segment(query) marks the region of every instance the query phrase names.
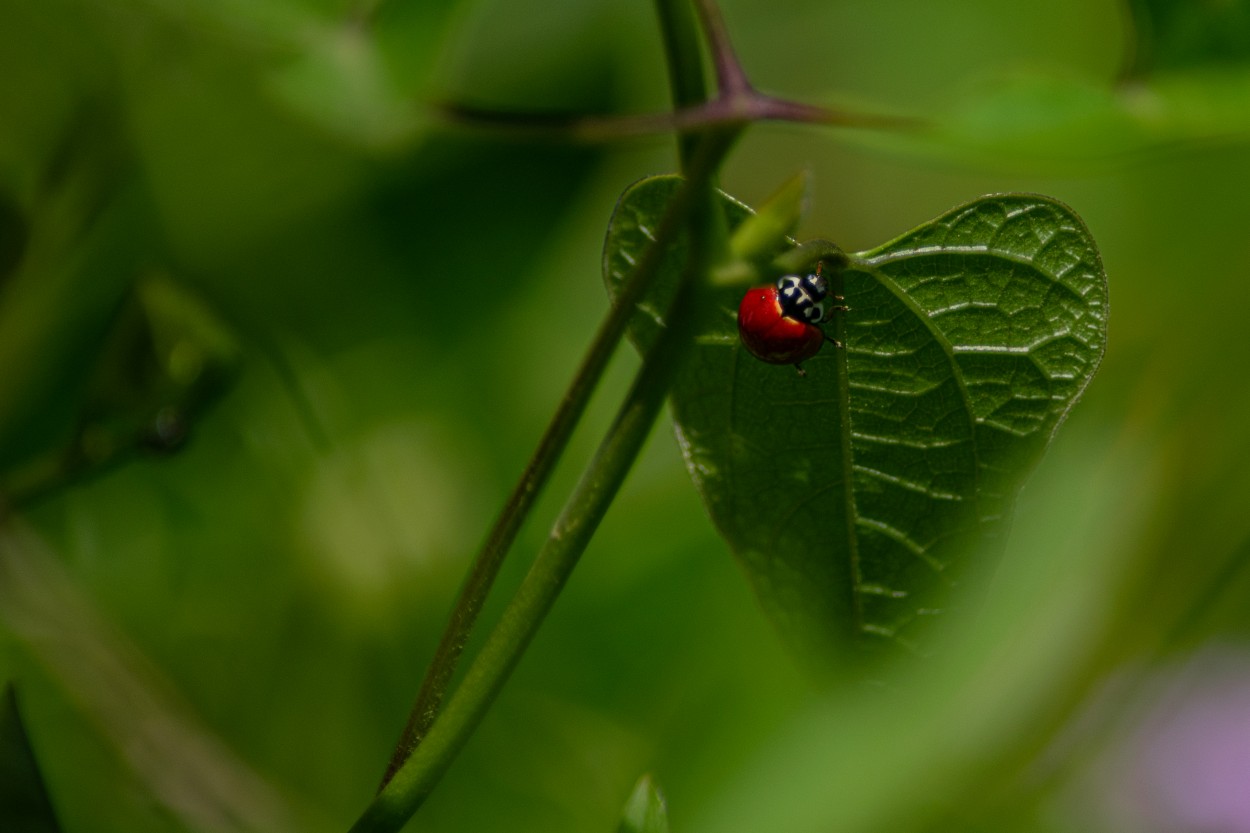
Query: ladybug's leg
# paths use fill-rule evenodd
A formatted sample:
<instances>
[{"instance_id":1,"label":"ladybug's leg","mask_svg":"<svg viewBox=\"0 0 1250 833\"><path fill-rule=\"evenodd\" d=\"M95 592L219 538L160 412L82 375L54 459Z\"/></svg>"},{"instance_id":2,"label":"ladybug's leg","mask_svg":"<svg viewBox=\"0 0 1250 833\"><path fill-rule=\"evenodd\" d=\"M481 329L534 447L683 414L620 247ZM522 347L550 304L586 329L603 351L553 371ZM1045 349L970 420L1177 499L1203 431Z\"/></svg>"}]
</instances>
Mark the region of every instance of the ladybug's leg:
<instances>
[{"instance_id":1,"label":"ladybug's leg","mask_svg":"<svg viewBox=\"0 0 1250 833\"><path fill-rule=\"evenodd\" d=\"M836 312L849 312L851 308L843 304L836 304L828 307L826 313L822 319L822 323L831 319ZM844 347L843 343L831 337L827 334L824 334L825 340L834 345L835 347L840 349ZM839 301L845 300L843 295L833 295L833 299Z\"/></svg>"},{"instance_id":2,"label":"ladybug's leg","mask_svg":"<svg viewBox=\"0 0 1250 833\"><path fill-rule=\"evenodd\" d=\"M848 312L851 308L844 304L835 304L828 306L820 323L830 320L836 312ZM841 295L830 295L831 299L837 301L843 301L846 299Z\"/></svg>"},{"instance_id":3,"label":"ladybug's leg","mask_svg":"<svg viewBox=\"0 0 1250 833\"><path fill-rule=\"evenodd\" d=\"M806 372L799 363L795 363L794 367L795 367L800 377L806 377Z\"/></svg>"}]
</instances>

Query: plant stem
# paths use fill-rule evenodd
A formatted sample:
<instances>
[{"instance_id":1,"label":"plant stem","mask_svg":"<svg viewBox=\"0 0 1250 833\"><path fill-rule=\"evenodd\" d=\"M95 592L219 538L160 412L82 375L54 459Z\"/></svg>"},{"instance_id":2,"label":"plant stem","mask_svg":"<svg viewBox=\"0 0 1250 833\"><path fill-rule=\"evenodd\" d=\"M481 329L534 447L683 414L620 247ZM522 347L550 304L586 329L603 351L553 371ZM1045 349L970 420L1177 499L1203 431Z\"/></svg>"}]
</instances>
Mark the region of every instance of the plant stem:
<instances>
[{"instance_id":1,"label":"plant stem","mask_svg":"<svg viewBox=\"0 0 1250 833\"><path fill-rule=\"evenodd\" d=\"M512 112L453 102L440 105L441 114L462 124L501 129L554 139L600 141L677 131L682 173L686 173L699 142L698 135L726 128L740 128L751 122L772 120L878 129L915 130L925 126L919 119L894 115L851 112L778 98L755 91L734 50L723 19L714 0L692 0L715 69L717 93L709 97L703 75L702 54L691 8L687 0L654 0L661 27L674 106L672 112L621 116L582 116L529 112Z\"/></svg>"},{"instance_id":2,"label":"plant stem","mask_svg":"<svg viewBox=\"0 0 1250 833\"><path fill-rule=\"evenodd\" d=\"M432 730L465 646L509 548L560 457L636 307L652 283L665 250L690 218L692 254L688 266L704 274L716 220L708 209L714 173L738 135L738 131L720 129L701 135L684 135L679 140L679 157L687 182L666 209L654 241L626 280L623 289L602 325L532 457L471 567L379 788L379 797ZM686 0L656 0L669 62L673 100L676 108L701 103L707 97L693 16ZM527 613L529 633L512 645L516 652L499 671L496 686L481 699L483 709L492 700L560 590L564 578L550 588L550 599ZM641 389L651 392L654 358L649 359L608 438L583 478L590 478L616 434L628 428L629 403ZM626 460L615 485L608 492L586 532L584 542L575 547L567 568L571 570L620 483L645 435L645 430ZM522 606L526 596L524 583L508 612ZM579 497L575 492L562 519L570 518ZM449 749L442 772L462 743L461 739ZM466 720L465 739L481 717ZM506 631L508 613L491 637ZM562 540L559 522L551 540ZM696 194L704 198L692 211L692 200ZM537 571L544 557L541 553L530 573ZM474 669L487 659L485 648Z\"/></svg>"},{"instance_id":3,"label":"plant stem","mask_svg":"<svg viewBox=\"0 0 1250 833\"><path fill-rule=\"evenodd\" d=\"M352 833L382 833L399 830L420 806L475 729L498 694L558 596L636 458L666 396L673 373L690 338L691 299L697 278L705 274L708 257L705 231L713 220L703 208L709 201L703 198L692 216L691 254L677 296L666 317L668 325L648 354L605 439L566 504L536 560L459 687L420 744L351 829ZM689 181L683 190L705 198L712 194L705 177L697 191Z\"/></svg>"},{"instance_id":4,"label":"plant stem","mask_svg":"<svg viewBox=\"0 0 1250 833\"><path fill-rule=\"evenodd\" d=\"M607 315L530 460L477 555L459 595L380 786L384 787L422 741L438 714L461 655L491 587L518 532L564 450L637 305L652 284L665 249L675 239L689 211L691 188L682 188L668 207L656 232L656 238L625 281L622 292Z\"/></svg>"},{"instance_id":5,"label":"plant stem","mask_svg":"<svg viewBox=\"0 0 1250 833\"><path fill-rule=\"evenodd\" d=\"M678 112L705 104L708 97L697 30L689 0L656 0L655 5L660 24L669 75L670 88L674 111ZM688 175L700 138L692 133L680 133L677 138L680 170Z\"/></svg>"},{"instance_id":6,"label":"plant stem","mask_svg":"<svg viewBox=\"0 0 1250 833\"><path fill-rule=\"evenodd\" d=\"M711 53L716 75L718 97L722 99L730 99L741 96L750 96L754 90L734 50L719 9L714 0L692 0L696 5L703 32Z\"/></svg>"},{"instance_id":7,"label":"plant stem","mask_svg":"<svg viewBox=\"0 0 1250 833\"><path fill-rule=\"evenodd\" d=\"M920 118L878 113L848 111L776 98L756 91L745 94L717 99L670 112L644 114L591 116L503 110L460 102L441 102L436 113L452 124L490 130L493 135L505 134L554 141L581 142L618 142L624 139L672 133L694 134L728 126L740 126L747 122L778 121L876 130L917 131L927 125Z\"/></svg>"},{"instance_id":8,"label":"plant stem","mask_svg":"<svg viewBox=\"0 0 1250 833\"><path fill-rule=\"evenodd\" d=\"M436 720L465 646L508 550L562 453L633 313L653 282L666 249L695 216L714 222L717 216L708 208L713 175L739 134L735 131L719 131L704 137L692 161L689 178L667 207L652 242L630 273L532 457L473 564L458 597L380 786L379 793L420 745ZM706 227L692 236L692 248L699 239L705 252L714 229Z\"/></svg>"},{"instance_id":9,"label":"plant stem","mask_svg":"<svg viewBox=\"0 0 1250 833\"><path fill-rule=\"evenodd\" d=\"M437 717L463 651L508 550L559 459L635 309L652 284L665 249L677 235L689 212L691 195L701 184L681 189L666 210L653 243L625 281L622 292L607 315L537 447L471 567L379 787L380 792L419 745ZM688 0L656 0L669 66L673 101L677 108L704 102L706 95L697 33ZM689 134L679 137L680 167L693 184L710 182L733 137L725 141Z\"/></svg>"}]
</instances>

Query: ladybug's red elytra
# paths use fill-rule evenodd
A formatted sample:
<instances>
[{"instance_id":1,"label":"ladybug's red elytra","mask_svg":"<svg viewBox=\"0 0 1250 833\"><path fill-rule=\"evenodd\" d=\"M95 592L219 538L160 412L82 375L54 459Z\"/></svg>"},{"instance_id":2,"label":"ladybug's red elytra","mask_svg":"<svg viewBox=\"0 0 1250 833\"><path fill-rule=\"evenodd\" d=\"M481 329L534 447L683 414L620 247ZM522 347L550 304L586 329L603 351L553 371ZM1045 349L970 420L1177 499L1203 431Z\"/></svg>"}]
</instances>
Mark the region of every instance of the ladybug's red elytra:
<instances>
[{"instance_id":1,"label":"ladybug's red elytra","mask_svg":"<svg viewBox=\"0 0 1250 833\"><path fill-rule=\"evenodd\" d=\"M806 374L800 364L817 354L826 340L840 347L838 342L826 335L818 325L826 319L824 300L829 294L828 283L817 268L817 272L805 276L787 275L780 278L775 285L752 288L745 294L739 308L738 321L740 339L750 353L764 362L775 364L793 364L802 376ZM829 311L847 309L841 306L832 306Z\"/></svg>"}]
</instances>

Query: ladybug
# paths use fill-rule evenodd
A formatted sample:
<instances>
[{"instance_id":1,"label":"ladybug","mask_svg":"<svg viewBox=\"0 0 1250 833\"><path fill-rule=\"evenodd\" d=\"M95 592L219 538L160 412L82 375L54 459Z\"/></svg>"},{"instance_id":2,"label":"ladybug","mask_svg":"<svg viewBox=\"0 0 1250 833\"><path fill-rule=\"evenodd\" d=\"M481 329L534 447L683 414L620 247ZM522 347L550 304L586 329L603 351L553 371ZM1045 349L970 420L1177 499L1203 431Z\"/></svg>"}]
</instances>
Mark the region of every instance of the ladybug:
<instances>
[{"instance_id":1,"label":"ladybug","mask_svg":"<svg viewBox=\"0 0 1250 833\"><path fill-rule=\"evenodd\" d=\"M783 275L774 285L752 288L745 294L739 307L738 322L740 339L750 353L764 362L775 364L793 364L801 375L806 375L800 363L816 355L827 340L840 348L840 343L826 335L819 325L826 320L825 299L830 295L827 281L821 274L818 266L817 272L805 276ZM831 306L829 312L847 309L842 306Z\"/></svg>"}]
</instances>

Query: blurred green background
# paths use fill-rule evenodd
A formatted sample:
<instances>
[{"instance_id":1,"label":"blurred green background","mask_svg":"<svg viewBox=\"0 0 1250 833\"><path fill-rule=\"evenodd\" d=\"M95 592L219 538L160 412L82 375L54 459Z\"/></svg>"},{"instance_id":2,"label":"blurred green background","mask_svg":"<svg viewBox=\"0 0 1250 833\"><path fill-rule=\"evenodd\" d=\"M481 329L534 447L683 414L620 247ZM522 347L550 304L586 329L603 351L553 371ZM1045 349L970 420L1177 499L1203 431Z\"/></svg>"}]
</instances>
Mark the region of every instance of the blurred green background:
<instances>
[{"instance_id":1,"label":"blurred green background","mask_svg":"<svg viewBox=\"0 0 1250 833\"><path fill-rule=\"evenodd\" d=\"M190 380L222 367L179 416L190 437L177 455L142 455L17 507L0 580L0 677L15 680L28 728L65 831L345 830L373 794L469 558L529 455L607 304L598 269L604 227L618 194L635 179L675 168L671 138L589 145L516 139L441 123L428 104L442 100L519 109L633 114L666 108L665 68L650 3L423 0L0 0L0 461L28 479L79 430L86 403L112 402L113 427L80 435L99 455L154 404L96 368L135 283L179 287L174 344L197 332ZM1238 568L1250 549L1250 347L1244 328L1250 257L1250 14L1245 3L793 1L724 0L723 11L745 66L761 89L806 101L921 116L935 127L911 137L791 125L753 127L722 175L725 190L756 204L799 170L812 175L812 208L799 233L864 250L980 193L1039 190L1073 205L1099 241L1112 288L1110 345L1101 370L1025 491L988 610L952 635L950 654L881 672L883 688L816 690L771 630L690 486L668 425L660 425L560 602L495 709L409 830L610 831L637 776L651 770L669 795L674 830L1250 830L1245 816L1196 816L1168 795L1169 769L1150 769L1156 695L1181 711L1228 691L1230 727L1250 716L1249 584ZM513 587L638 362L623 349L501 584Z\"/></svg>"}]
</instances>

